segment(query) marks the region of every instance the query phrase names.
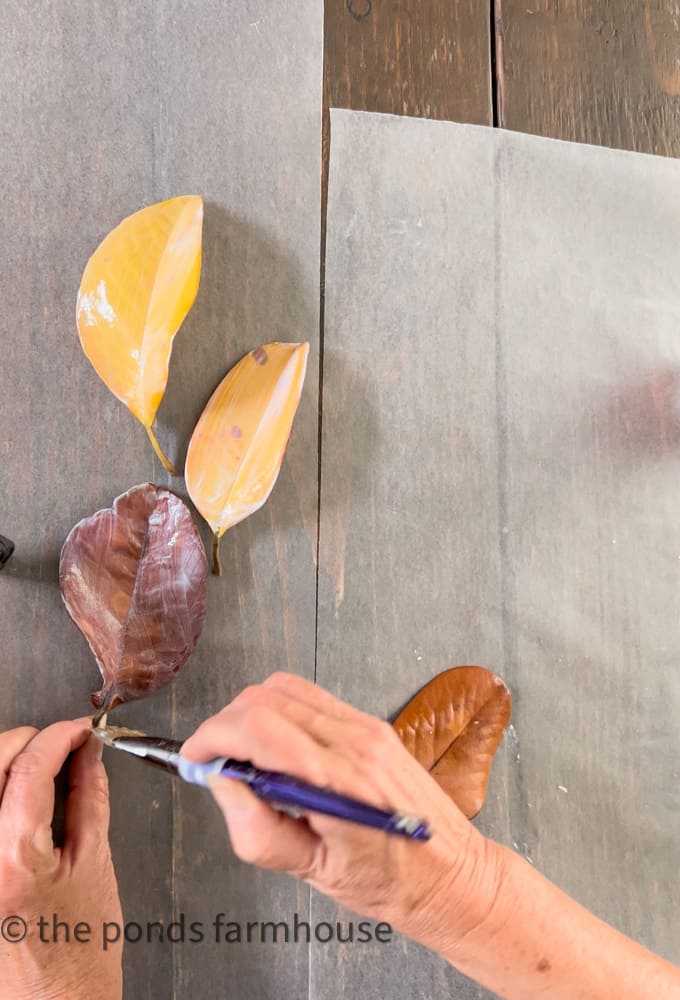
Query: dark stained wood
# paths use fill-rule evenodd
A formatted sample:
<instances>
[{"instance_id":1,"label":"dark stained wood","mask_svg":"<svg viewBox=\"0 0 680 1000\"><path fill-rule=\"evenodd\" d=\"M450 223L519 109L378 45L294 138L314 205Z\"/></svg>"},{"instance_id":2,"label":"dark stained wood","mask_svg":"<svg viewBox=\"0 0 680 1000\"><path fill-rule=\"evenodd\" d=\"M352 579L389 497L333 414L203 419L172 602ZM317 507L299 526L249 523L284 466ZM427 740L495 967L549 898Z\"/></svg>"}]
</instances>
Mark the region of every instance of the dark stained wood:
<instances>
[{"instance_id":1,"label":"dark stained wood","mask_svg":"<svg viewBox=\"0 0 680 1000\"><path fill-rule=\"evenodd\" d=\"M318 319L322 17L316 0L294 5L193 0L172 7L59 1L37 18L35 5L17 5L4 12L0 89L1 254L0 479L1 532L16 541L16 554L0 575L3 644L0 729L28 723L40 725L92 711L87 697L99 677L91 655L61 604L57 574L60 546L72 525L136 483L152 480L185 495L181 478L168 478L155 460L143 429L101 383L81 351L75 327L75 297L86 258L109 229L140 206L180 193L201 193L205 199L204 262L197 302L175 341L168 389L157 420L160 442L181 468L191 430L216 383L245 351L270 339L312 341L306 386L279 481L264 508L225 537L222 549L224 578L210 578L207 622L197 650L174 685L148 700L115 710L119 723L182 739L245 686L282 667L313 677L318 495ZM126 921L203 921L207 933L204 944L129 944L125 950L126 997L143 1000L171 997L223 998L226 992L250 1000L274 995L290 1000L309 995L307 945L214 944L211 920L222 911L226 920L275 920L306 916L310 890L282 876L263 873L235 861L212 797L111 752L112 843Z\"/></svg>"},{"instance_id":2,"label":"dark stained wood","mask_svg":"<svg viewBox=\"0 0 680 1000\"><path fill-rule=\"evenodd\" d=\"M168 451L182 457L193 422L221 374L244 350L265 339L317 338L318 199L319 5L307 0L288 23L285 4L242 9L194 0L169 12L64 2L53 5L36 32L33 13L17 4L5 20L1 66L0 163L8 195L2 199L0 496L3 530L17 542L17 552L0 577L4 649L0 727L30 722L39 725L88 710L87 693L98 680L90 655L62 608L56 584L59 545L74 522L147 478L182 491L181 480L168 480L154 461L142 429L100 384L79 351L73 320L75 293L86 256L112 224L141 205L184 190L206 194L205 256L200 297L177 341L159 434ZM384 381L377 401L357 365L364 343L349 353L345 339L326 358L326 397L331 428L324 459L326 544L322 547L319 681L377 714L391 714L433 673L457 659L502 663L501 597L485 608L509 565L478 564L479 553L504 550L489 472L497 442L455 482L459 548L451 565L443 568L429 528L446 529L448 511L436 508L424 533L420 523L433 478L450 472L422 467L420 492L388 491L362 457L465 446L465 420L483 423L492 408L492 347L470 342L479 363L471 399L453 401L445 422L427 392L440 367L386 344L379 360ZM680 83L677 3L672 0L628 4L590 0L497 0L498 119L508 128L680 156ZM317 353L312 351L306 393L280 480L267 506L223 541L224 581L211 581L208 629L176 687L121 713L121 721L181 737L248 683L282 666L311 677L314 667L315 569L317 502ZM492 92L488 4L477 0L325 0L325 105L491 124ZM278 919L307 914L308 889L232 861L220 821L207 798L129 760L110 761L113 810L112 838L127 920L164 920L181 915L208 922L221 910L233 919ZM308 955L305 947L128 946L125 987L129 997L222 997L229 988L243 998L308 996ZM311 995L335 997L369 981L385 952L344 955L320 945L312 949ZM409 946L402 962L394 945L390 983L415 995L445 995L455 982L449 970ZM501 840L508 831L508 765L519 752L510 739L495 767L490 799L480 822ZM658 393L629 400L626 421L636 423L639 407L653 420ZM347 647L353 624L369 616L370 648ZM455 655L439 629L450 614L462 625ZM399 552L407 536L421 558L420 566ZM316 895L311 908L316 920L334 911ZM381 412L406 414L398 430L379 417ZM366 581L375 587L370 603L363 601ZM457 996L483 996L468 984ZM639 922L645 924L645 900L638 899ZM615 609L637 598L630 588Z\"/></svg>"},{"instance_id":3,"label":"dark stained wood","mask_svg":"<svg viewBox=\"0 0 680 1000\"><path fill-rule=\"evenodd\" d=\"M325 87L328 106L484 124L491 123L491 78L488 5L476 0L325 0Z\"/></svg>"},{"instance_id":4,"label":"dark stained wood","mask_svg":"<svg viewBox=\"0 0 680 1000\"><path fill-rule=\"evenodd\" d=\"M77 520L106 505L129 486L155 478L154 461L133 419L99 381L81 351L75 327L75 299L84 262L109 227L154 197L150 144L150 92L146 82L146 24L141 12L127 16L105 4L56 4L37 32L28 6L15 7L3 17L1 169L6 192L1 201L3 258L0 285L3 362L0 369L2 463L0 469L3 526L18 548L0 577L0 606L4 633L0 729L27 723L39 726L92 711L87 694L96 688L98 673L90 653L62 606L58 583L58 552L67 533ZM111 843L127 919L161 919L171 905L173 804L162 774L144 775L124 761L115 761L109 772L113 805ZM124 955L128 996L172 995L172 954L154 946ZM159 697L124 717L144 722L148 730L170 727L167 698ZM124 71L128 89L135 97L136 114L120 115L106 76ZM101 70L93 74L87 51Z\"/></svg>"},{"instance_id":5,"label":"dark stained wood","mask_svg":"<svg viewBox=\"0 0 680 1000\"><path fill-rule=\"evenodd\" d=\"M630 3L613 0L496 0L496 48L498 122L507 128L565 139L680 157L680 11L676 0L640 0Z\"/></svg>"}]
</instances>

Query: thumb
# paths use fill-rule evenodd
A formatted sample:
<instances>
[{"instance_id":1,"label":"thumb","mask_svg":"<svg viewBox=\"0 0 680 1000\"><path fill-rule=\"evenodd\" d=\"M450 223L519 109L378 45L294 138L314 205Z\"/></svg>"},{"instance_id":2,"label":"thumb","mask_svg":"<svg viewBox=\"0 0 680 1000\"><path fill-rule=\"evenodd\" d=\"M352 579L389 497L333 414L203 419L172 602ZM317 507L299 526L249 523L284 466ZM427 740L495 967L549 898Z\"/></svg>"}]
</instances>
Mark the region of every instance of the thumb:
<instances>
[{"instance_id":1,"label":"thumb","mask_svg":"<svg viewBox=\"0 0 680 1000\"><path fill-rule=\"evenodd\" d=\"M304 819L298 820L271 807L240 782L233 779L212 776L208 781L212 794L223 814L234 852L242 860L262 867L279 869L301 878L312 877L321 840L309 827Z\"/></svg>"},{"instance_id":2,"label":"thumb","mask_svg":"<svg viewBox=\"0 0 680 1000\"><path fill-rule=\"evenodd\" d=\"M80 853L100 848L103 844L108 844L108 834L110 814L108 780L102 760L102 744L91 735L73 756L69 771L69 790L65 810L65 839L64 850L69 852L75 861Z\"/></svg>"}]
</instances>

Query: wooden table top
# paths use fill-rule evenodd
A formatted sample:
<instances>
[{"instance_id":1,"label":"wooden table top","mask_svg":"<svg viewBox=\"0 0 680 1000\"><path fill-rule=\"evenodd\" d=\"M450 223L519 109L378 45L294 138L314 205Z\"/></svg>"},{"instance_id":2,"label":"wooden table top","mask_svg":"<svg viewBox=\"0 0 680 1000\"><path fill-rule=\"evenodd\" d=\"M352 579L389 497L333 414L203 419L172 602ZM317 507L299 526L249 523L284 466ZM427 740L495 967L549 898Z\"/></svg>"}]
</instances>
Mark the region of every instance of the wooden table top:
<instances>
[{"instance_id":1,"label":"wooden table top","mask_svg":"<svg viewBox=\"0 0 680 1000\"><path fill-rule=\"evenodd\" d=\"M492 0L491 4L468 0L325 0L325 91L327 106L491 125L556 138L673 156L680 156L680 32L676 5L670 0L641 0L633 5L605 0Z\"/></svg>"},{"instance_id":2,"label":"wooden table top","mask_svg":"<svg viewBox=\"0 0 680 1000\"><path fill-rule=\"evenodd\" d=\"M1 143L0 171L21 195L2 200L10 262L0 275L5 327L0 387L3 397L0 531L13 536L18 548L0 581L6 623L0 725L43 724L87 710L87 683L96 684L96 667L61 605L57 584L59 547L71 525L138 482L152 480L182 492L152 459L142 430L95 378L79 351L72 314L79 275L111 212L122 216L163 197L200 189L207 199L202 290L176 346L160 427L182 458L196 416L222 373L257 342L306 338L313 344L306 390L279 482L267 505L223 542L224 581L210 583L209 626L184 676L169 692L129 708L120 723L180 737L237 693L278 667L313 677L318 650L319 378L323 378L323 209L328 159L328 113L323 114L325 157L320 179L316 136L321 128L321 79L313 109L295 96L310 86L303 69L285 59L297 31L317 58L321 40L320 14L309 1L299 5L299 24L292 26L285 1L269 3L261 36L284 79L283 106L248 82L255 127L244 114L223 62L237 20L243 44L232 53L241 80L251 81L260 63L258 4L182 3L170 16L164 4L112 5L101 0L55 3L38 33L31 24L38 5L12 7L7 82L11 141ZM680 156L680 24L675 0L379 0L325 0L323 105L480 124L670 156ZM322 909L307 886L237 863L227 848L221 819L201 792L140 771L137 762L117 761L112 771L112 841L128 920L208 919L223 910L231 920L278 920L296 911L302 920ZM140 1000L168 997L312 998L361 995L361 972L340 963L343 980L324 982L324 945L136 946L125 949L126 996ZM450 981L427 955L421 963L423 997L445 992ZM223 123L220 107L262 157L253 171ZM247 219L240 214L239 177L247 176L257 195ZM296 175L289 166L301 141L312 151ZM458 996L471 1000L489 995L461 979ZM196 119L195 108L207 109L212 131L207 136ZM252 137L262 119L270 129L267 145ZM126 105L120 109L108 98L128 86ZM100 62L90 66L94 37ZM321 318L317 279L322 262ZM103 110L103 120L91 121L92 109ZM125 56L108 49L110 35ZM233 181L230 156L242 172Z\"/></svg>"}]
</instances>

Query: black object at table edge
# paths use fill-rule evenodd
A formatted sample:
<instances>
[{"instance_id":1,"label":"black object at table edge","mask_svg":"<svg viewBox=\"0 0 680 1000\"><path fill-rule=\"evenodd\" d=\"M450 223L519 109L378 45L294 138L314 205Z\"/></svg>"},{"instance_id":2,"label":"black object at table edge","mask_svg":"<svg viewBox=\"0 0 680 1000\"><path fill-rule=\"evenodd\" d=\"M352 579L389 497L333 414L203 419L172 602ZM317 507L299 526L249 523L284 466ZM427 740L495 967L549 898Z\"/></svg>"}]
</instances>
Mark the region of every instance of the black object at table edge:
<instances>
[{"instance_id":1,"label":"black object at table edge","mask_svg":"<svg viewBox=\"0 0 680 1000\"><path fill-rule=\"evenodd\" d=\"M4 567L11 557L15 549L14 543L9 539L2 535L0 535L0 570Z\"/></svg>"}]
</instances>

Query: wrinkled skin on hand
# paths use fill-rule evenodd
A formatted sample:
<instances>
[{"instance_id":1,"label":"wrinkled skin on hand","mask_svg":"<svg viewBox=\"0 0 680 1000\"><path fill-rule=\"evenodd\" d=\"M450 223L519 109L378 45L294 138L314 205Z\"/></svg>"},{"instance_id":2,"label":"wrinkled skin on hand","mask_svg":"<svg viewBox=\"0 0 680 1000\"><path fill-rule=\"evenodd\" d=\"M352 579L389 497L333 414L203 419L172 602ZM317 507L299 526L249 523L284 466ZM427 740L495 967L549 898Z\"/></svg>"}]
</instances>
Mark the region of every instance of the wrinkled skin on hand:
<instances>
[{"instance_id":1,"label":"wrinkled skin on hand","mask_svg":"<svg viewBox=\"0 0 680 1000\"><path fill-rule=\"evenodd\" d=\"M122 996L121 945L112 945L105 953L100 946L103 921L123 922L108 840L109 808L107 779L96 739L89 737L90 719L57 723L40 732L27 726L0 734L0 920L15 914L28 924L26 936L21 942L0 941L1 995L8 1000L116 1000ZM71 751L64 846L54 847L51 826L54 808L54 779ZM66 942L50 943L53 913L72 928L81 921L92 927L91 943ZM37 920L46 917L45 943L41 942Z\"/></svg>"},{"instance_id":2,"label":"wrinkled skin on hand","mask_svg":"<svg viewBox=\"0 0 680 1000\"><path fill-rule=\"evenodd\" d=\"M391 726L342 702L300 677L279 673L241 692L230 705L201 725L181 750L190 760L203 761L222 755L251 760L258 767L282 771L381 807L429 820L435 833L429 842L415 842L313 813L298 821L271 808L244 786L230 779L215 779L210 787L224 815L234 851L242 860L285 871L302 879L356 912L390 923L394 928L435 949L457 935L461 937L484 920L486 903L494 894L487 889L494 862L487 855L487 843L419 763L406 750ZM451 924L450 900L457 899L455 926Z\"/></svg>"}]
</instances>

